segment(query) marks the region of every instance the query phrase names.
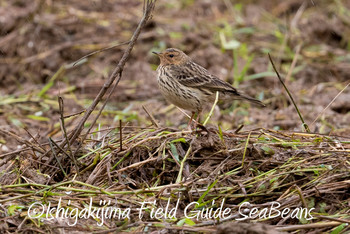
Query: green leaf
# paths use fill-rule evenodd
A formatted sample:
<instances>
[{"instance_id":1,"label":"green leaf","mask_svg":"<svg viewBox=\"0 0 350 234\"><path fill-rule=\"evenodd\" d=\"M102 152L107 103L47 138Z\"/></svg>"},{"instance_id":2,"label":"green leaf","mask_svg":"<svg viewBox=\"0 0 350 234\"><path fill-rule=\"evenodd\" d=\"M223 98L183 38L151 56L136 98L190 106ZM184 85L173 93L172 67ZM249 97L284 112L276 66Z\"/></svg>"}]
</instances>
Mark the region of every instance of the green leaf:
<instances>
[{"instance_id":1,"label":"green leaf","mask_svg":"<svg viewBox=\"0 0 350 234\"><path fill-rule=\"evenodd\" d=\"M41 116L31 115L27 115L27 117L34 120L43 121L49 122L50 120L50 118L45 117Z\"/></svg>"},{"instance_id":2,"label":"green leaf","mask_svg":"<svg viewBox=\"0 0 350 234\"><path fill-rule=\"evenodd\" d=\"M224 44L224 48L228 50L233 50L239 48L241 44L239 41L235 40L230 40L230 41Z\"/></svg>"},{"instance_id":3,"label":"green leaf","mask_svg":"<svg viewBox=\"0 0 350 234\"><path fill-rule=\"evenodd\" d=\"M263 184L262 184L258 187L258 191L265 190L266 188L267 187Z\"/></svg>"},{"instance_id":4,"label":"green leaf","mask_svg":"<svg viewBox=\"0 0 350 234\"><path fill-rule=\"evenodd\" d=\"M179 139L172 140L171 143L182 142L183 143L187 143L186 139L184 138L177 138Z\"/></svg>"},{"instance_id":5,"label":"green leaf","mask_svg":"<svg viewBox=\"0 0 350 234\"><path fill-rule=\"evenodd\" d=\"M23 128L24 126L24 125L19 119L11 117L9 117L9 119L11 122L13 124L18 127L19 127Z\"/></svg>"},{"instance_id":6,"label":"green leaf","mask_svg":"<svg viewBox=\"0 0 350 234\"><path fill-rule=\"evenodd\" d=\"M161 136L166 135L171 133L173 132L168 131L164 131L159 133L155 136Z\"/></svg>"},{"instance_id":7,"label":"green leaf","mask_svg":"<svg viewBox=\"0 0 350 234\"><path fill-rule=\"evenodd\" d=\"M308 205L307 203L308 207L308 208L312 208L315 207L315 198L311 197L309 199Z\"/></svg>"},{"instance_id":8,"label":"green leaf","mask_svg":"<svg viewBox=\"0 0 350 234\"><path fill-rule=\"evenodd\" d=\"M279 177L279 176L275 177L274 176L271 180L270 178L270 184L271 184L280 178Z\"/></svg>"},{"instance_id":9,"label":"green leaf","mask_svg":"<svg viewBox=\"0 0 350 234\"><path fill-rule=\"evenodd\" d=\"M7 210L9 215L11 216L14 215L16 210L23 210L21 209L25 207L22 206L14 205L10 205Z\"/></svg>"},{"instance_id":10,"label":"green leaf","mask_svg":"<svg viewBox=\"0 0 350 234\"><path fill-rule=\"evenodd\" d=\"M183 219L179 220L181 221L178 221L176 225L179 226L184 226L182 225L186 224L190 226L194 226L196 223L190 219L186 218Z\"/></svg>"},{"instance_id":11,"label":"green leaf","mask_svg":"<svg viewBox=\"0 0 350 234\"><path fill-rule=\"evenodd\" d=\"M170 143L170 148L173 155L175 159L179 162L180 162L179 155L175 145L172 143Z\"/></svg>"},{"instance_id":12,"label":"green leaf","mask_svg":"<svg viewBox=\"0 0 350 234\"><path fill-rule=\"evenodd\" d=\"M156 223L152 224L154 227L165 227L165 224L163 223Z\"/></svg>"},{"instance_id":13,"label":"green leaf","mask_svg":"<svg viewBox=\"0 0 350 234\"><path fill-rule=\"evenodd\" d=\"M170 32L169 34L170 38L175 39L179 39L183 38L183 34L180 32Z\"/></svg>"},{"instance_id":14,"label":"green leaf","mask_svg":"<svg viewBox=\"0 0 350 234\"><path fill-rule=\"evenodd\" d=\"M64 65L62 66L61 66L57 72L51 77L49 81L41 90L38 95L38 97L42 97L54 84L55 80L62 74L63 74L66 69Z\"/></svg>"},{"instance_id":15,"label":"green leaf","mask_svg":"<svg viewBox=\"0 0 350 234\"><path fill-rule=\"evenodd\" d=\"M234 50L240 47L241 43L238 41L233 39L227 42L226 39L225 35L223 31L222 30L219 34L220 39L222 48L226 50Z\"/></svg>"},{"instance_id":16,"label":"green leaf","mask_svg":"<svg viewBox=\"0 0 350 234\"><path fill-rule=\"evenodd\" d=\"M194 226L196 224L193 220L186 218L185 221L186 224L190 226Z\"/></svg>"},{"instance_id":17,"label":"green leaf","mask_svg":"<svg viewBox=\"0 0 350 234\"><path fill-rule=\"evenodd\" d=\"M257 140L262 141L270 141L270 138L269 138L262 136L257 138L259 139Z\"/></svg>"},{"instance_id":18,"label":"green leaf","mask_svg":"<svg viewBox=\"0 0 350 234\"><path fill-rule=\"evenodd\" d=\"M347 223L342 223L344 224L341 224L334 229L331 233L332 234L337 234L341 233L341 232L347 225Z\"/></svg>"},{"instance_id":19,"label":"green leaf","mask_svg":"<svg viewBox=\"0 0 350 234\"><path fill-rule=\"evenodd\" d=\"M302 224L306 224L310 222L302 215L300 215L299 220Z\"/></svg>"},{"instance_id":20,"label":"green leaf","mask_svg":"<svg viewBox=\"0 0 350 234\"><path fill-rule=\"evenodd\" d=\"M315 143L319 143L324 141L323 137L317 137L312 141Z\"/></svg>"},{"instance_id":21,"label":"green leaf","mask_svg":"<svg viewBox=\"0 0 350 234\"><path fill-rule=\"evenodd\" d=\"M224 142L222 128L219 126L218 125L219 131L219 138L220 138L222 142Z\"/></svg>"},{"instance_id":22,"label":"green leaf","mask_svg":"<svg viewBox=\"0 0 350 234\"><path fill-rule=\"evenodd\" d=\"M273 77L277 75L273 72L265 71L267 72L263 72L254 74L247 76L246 76L245 80L252 80L262 78L269 77Z\"/></svg>"},{"instance_id":23,"label":"green leaf","mask_svg":"<svg viewBox=\"0 0 350 234\"><path fill-rule=\"evenodd\" d=\"M209 186L208 187L206 191L201 195L197 202L200 204L201 204L204 198L215 185L218 181L218 179L216 180ZM198 207L196 204L196 208Z\"/></svg>"},{"instance_id":24,"label":"green leaf","mask_svg":"<svg viewBox=\"0 0 350 234\"><path fill-rule=\"evenodd\" d=\"M320 212L322 213L326 213L325 207L326 209L327 205L327 204L323 202L322 202L319 204L320 208Z\"/></svg>"},{"instance_id":25,"label":"green leaf","mask_svg":"<svg viewBox=\"0 0 350 234\"><path fill-rule=\"evenodd\" d=\"M250 56L249 56L246 63L245 64L242 70L241 69L240 77L240 81L243 81L245 78L245 76L247 72L250 67L250 65L254 57L254 55Z\"/></svg>"},{"instance_id":26,"label":"green leaf","mask_svg":"<svg viewBox=\"0 0 350 234\"><path fill-rule=\"evenodd\" d=\"M262 146L261 148L264 152L265 154L270 155L274 155L275 153L275 151L274 150L267 146Z\"/></svg>"}]
</instances>

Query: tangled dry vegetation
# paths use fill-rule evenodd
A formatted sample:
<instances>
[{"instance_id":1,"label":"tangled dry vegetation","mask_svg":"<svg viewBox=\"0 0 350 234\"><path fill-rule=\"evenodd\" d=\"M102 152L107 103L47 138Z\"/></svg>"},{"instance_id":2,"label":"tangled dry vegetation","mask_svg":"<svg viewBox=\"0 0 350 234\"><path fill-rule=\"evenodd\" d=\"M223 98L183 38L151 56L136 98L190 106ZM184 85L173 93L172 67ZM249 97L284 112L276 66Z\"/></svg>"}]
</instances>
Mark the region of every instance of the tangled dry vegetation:
<instances>
[{"instance_id":1,"label":"tangled dry vegetation","mask_svg":"<svg viewBox=\"0 0 350 234\"><path fill-rule=\"evenodd\" d=\"M314 134L291 132L279 132L263 129L239 133L227 131L221 132L211 127L207 131L193 132L149 127L151 128L129 131L125 127L120 142L118 130L109 129L99 132L94 139L86 140L84 150L76 160L72 160L68 152L59 156L52 154L39 159L35 157L38 153L49 149L47 146L27 143L28 151L21 149L21 159L7 163L2 178L1 203L9 208L5 211L8 215L2 226L3 230L15 230L23 223L23 230L52 230L69 228L69 224L73 224L74 220L56 219L48 220L43 217L39 219L26 219L28 207L36 201L56 207L62 202L61 207L69 207L83 210L89 203L92 197L94 206L98 207L101 200L110 201L122 210L130 208L130 219L116 218L103 220L96 218L94 223L90 220L78 220L75 230L101 232L117 230L136 231L163 229L211 232L215 230L221 220L203 217L199 220L186 218L184 209L193 201L200 204L191 211L202 211L204 207L218 208L223 200L232 213L231 220L242 218L238 210L241 202L248 202L253 205L247 207L269 208L273 202L278 202L283 208L315 208L312 214L315 219L310 222L303 217L299 219L277 217L260 222L276 225L276 230L283 231L303 230L307 233L311 230L324 231L337 227L345 227L349 214L349 166L348 159L350 147L349 139ZM171 209L179 201L176 218L158 219L150 216L151 208L165 208L169 199ZM141 220L139 216L140 203L145 202L157 202L148 206ZM17 173L9 173L17 168ZM104 224L98 228L97 223Z\"/></svg>"},{"instance_id":2,"label":"tangled dry vegetation","mask_svg":"<svg viewBox=\"0 0 350 234\"><path fill-rule=\"evenodd\" d=\"M0 232L64 233L68 231L101 233L126 232L162 232L275 233L281 232L318 233L322 232L343 233L349 232L350 214L350 148L348 102L340 101L325 111L312 129L315 133L297 131L301 125L291 104L280 92L264 94L270 110L249 109L252 117L248 118L246 106L235 104L235 111L221 113L216 109L210 126L194 131L182 130L178 126L187 121L186 117L173 115L179 111L165 104L159 109L152 109L163 101L145 101L147 105L137 105L137 100L146 100L158 95L151 80L154 74L143 58L157 36L167 40L161 26L155 35L155 25L167 24L172 15L165 15L161 11L175 13L164 3L159 3L159 10L153 13L154 1L148 1L143 10L139 1L105 1L94 1L93 11L79 1L55 2L38 0L28 5L23 2L0 9L6 15L0 45L11 45L0 50L7 58L0 58L0 81L8 86L1 89L0 168ZM326 8L331 12L341 8L344 12L325 27L311 27L301 35L296 33L296 24L285 38L275 32L283 47L262 31L238 39L249 39L255 47L267 46L273 57L278 58L281 71L300 54L309 66L299 65L293 75L310 79L294 81L290 74L285 77L287 85L293 93L310 84L310 93L304 92L297 100L307 122L311 122L340 91L344 92L349 74L345 65L348 59L343 40L348 32L343 28L350 22L347 9L338 0L335 8ZM256 19L240 18L239 10L227 1L216 5L205 2L180 1L180 16L186 13L185 7L190 7L199 20L215 18L219 23L233 11L238 16L234 19L245 26L256 23ZM168 43L181 43L200 60L206 58L201 64L211 66L212 71L222 72L210 59L219 59L218 52L211 47L202 50L199 45L209 43L210 29L198 23L195 37L190 33L182 39L174 33ZM269 210L278 203L280 210L311 209L312 221L306 216L297 217L290 212L283 218L274 211L269 218L263 214L243 220L252 209ZM263 82L259 78L272 76L272 70L265 72L260 58L253 60L254 66L245 68L260 76L250 78L260 92L265 87L276 86L275 80ZM286 1L276 7L272 15L286 14L289 10L300 18L305 10L307 15L316 14L299 1ZM327 44L315 51L310 47L294 52L288 47L302 38L305 42L317 34ZM92 51L114 47L118 53L111 53L110 49L91 63L85 57L77 63L73 62ZM331 71L340 79L336 81L327 80L320 86L314 84L315 77L325 78L324 71ZM78 217L73 214L89 207L99 208L100 215ZM210 212L219 209L223 203L222 209L229 209L230 215L225 217L213 217ZM323 53L330 53L336 58L328 68L328 61L314 60ZM106 213L111 206L117 207L120 213L113 217L102 217L102 207ZM222 68L228 60L238 67L242 61L223 53ZM62 207L62 213L54 218L41 209ZM130 55L136 40L148 46L136 46L138 53ZM117 28L109 28L114 11L120 12L113 22ZM330 38L323 38L334 24L334 32ZM109 42L116 34L126 41ZM146 78L141 82L134 80L141 72ZM231 121L236 126L243 123L250 125L243 128L233 128ZM244 87L244 80L233 80L235 84ZM91 29L91 23L96 28L101 31L101 36ZM113 109L109 103L116 101L119 109ZM40 44L36 34L27 32L39 30ZM184 29L191 27L178 19ZM105 64L114 64L119 61L118 65L106 68ZM34 85L49 77L45 84ZM68 41L54 41L63 36ZM122 74L130 81L120 81ZM127 14L119 8L131 9ZM228 36L226 32L220 31L218 35ZM207 51L204 56L195 51ZM96 81L96 73L103 79ZM67 76L78 79L74 83ZM253 30L248 27L241 27L246 31ZM177 211L170 215L167 209ZM249 74L239 73L243 78ZM318 21L325 22L321 15ZM163 47L160 41L156 48ZM135 29L133 36L129 28ZM26 48L17 45L27 44ZM257 12L253 6L250 11ZM309 21L299 23L308 25ZM34 75L39 69L40 75Z\"/></svg>"}]
</instances>

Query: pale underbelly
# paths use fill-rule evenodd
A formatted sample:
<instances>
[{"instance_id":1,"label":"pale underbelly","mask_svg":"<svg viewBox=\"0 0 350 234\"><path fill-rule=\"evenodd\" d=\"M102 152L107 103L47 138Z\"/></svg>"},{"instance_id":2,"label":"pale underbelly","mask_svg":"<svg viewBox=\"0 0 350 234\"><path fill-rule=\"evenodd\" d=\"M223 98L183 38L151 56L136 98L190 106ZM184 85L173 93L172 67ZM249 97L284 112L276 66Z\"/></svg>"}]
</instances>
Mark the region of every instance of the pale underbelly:
<instances>
[{"instance_id":1,"label":"pale underbelly","mask_svg":"<svg viewBox=\"0 0 350 234\"><path fill-rule=\"evenodd\" d=\"M167 101L183 109L193 111L197 111L201 109L202 102L200 94L195 89L189 88L179 84L170 84L164 85L163 81L158 82L159 88L162 94Z\"/></svg>"}]
</instances>

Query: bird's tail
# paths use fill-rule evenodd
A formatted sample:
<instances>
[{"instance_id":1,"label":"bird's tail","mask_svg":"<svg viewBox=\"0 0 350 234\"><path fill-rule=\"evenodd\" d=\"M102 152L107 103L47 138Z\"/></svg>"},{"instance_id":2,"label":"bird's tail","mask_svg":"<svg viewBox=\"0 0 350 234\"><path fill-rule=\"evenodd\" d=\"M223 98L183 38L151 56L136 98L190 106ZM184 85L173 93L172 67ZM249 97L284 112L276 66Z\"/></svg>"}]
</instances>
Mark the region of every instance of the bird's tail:
<instances>
[{"instance_id":1,"label":"bird's tail","mask_svg":"<svg viewBox=\"0 0 350 234\"><path fill-rule=\"evenodd\" d=\"M262 102L261 101L251 97L245 94L240 93L239 95L241 99L249 101L251 103L260 107L266 107L266 105Z\"/></svg>"}]
</instances>

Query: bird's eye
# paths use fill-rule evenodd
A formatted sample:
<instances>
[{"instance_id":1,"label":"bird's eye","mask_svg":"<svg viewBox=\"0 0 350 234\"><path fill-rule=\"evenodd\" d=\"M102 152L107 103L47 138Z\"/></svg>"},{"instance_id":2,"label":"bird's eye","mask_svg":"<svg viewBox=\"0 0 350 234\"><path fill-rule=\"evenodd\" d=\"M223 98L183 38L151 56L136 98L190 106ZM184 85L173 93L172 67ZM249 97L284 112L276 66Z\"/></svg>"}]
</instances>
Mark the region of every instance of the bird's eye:
<instances>
[{"instance_id":1,"label":"bird's eye","mask_svg":"<svg viewBox=\"0 0 350 234\"><path fill-rule=\"evenodd\" d=\"M171 58L173 58L175 56L172 54L167 55Z\"/></svg>"}]
</instances>

